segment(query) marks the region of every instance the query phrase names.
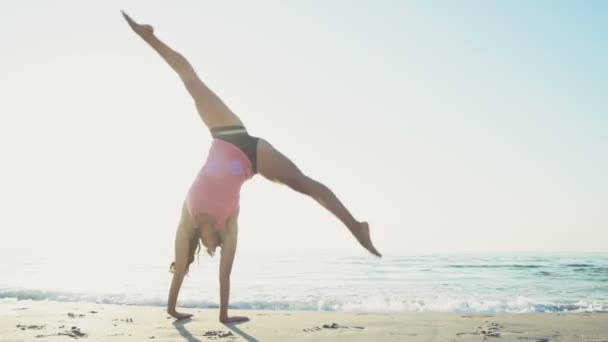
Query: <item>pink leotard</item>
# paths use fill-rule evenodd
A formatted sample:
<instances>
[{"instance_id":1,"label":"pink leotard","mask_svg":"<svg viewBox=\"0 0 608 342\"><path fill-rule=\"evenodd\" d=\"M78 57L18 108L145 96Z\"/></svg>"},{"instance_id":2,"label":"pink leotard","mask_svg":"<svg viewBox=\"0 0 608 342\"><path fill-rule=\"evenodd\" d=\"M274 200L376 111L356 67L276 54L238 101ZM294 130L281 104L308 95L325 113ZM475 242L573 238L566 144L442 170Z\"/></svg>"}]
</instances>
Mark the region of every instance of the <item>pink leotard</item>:
<instances>
[{"instance_id":1,"label":"pink leotard","mask_svg":"<svg viewBox=\"0 0 608 342\"><path fill-rule=\"evenodd\" d=\"M196 177L187 194L186 203L189 214L192 218L201 213L207 213L215 217L215 226L217 230L224 226L228 218L238 212L241 185L253 176L251 161L247 157L238 147L226 141L215 139L212 144L206 161Z\"/></svg>"}]
</instances>

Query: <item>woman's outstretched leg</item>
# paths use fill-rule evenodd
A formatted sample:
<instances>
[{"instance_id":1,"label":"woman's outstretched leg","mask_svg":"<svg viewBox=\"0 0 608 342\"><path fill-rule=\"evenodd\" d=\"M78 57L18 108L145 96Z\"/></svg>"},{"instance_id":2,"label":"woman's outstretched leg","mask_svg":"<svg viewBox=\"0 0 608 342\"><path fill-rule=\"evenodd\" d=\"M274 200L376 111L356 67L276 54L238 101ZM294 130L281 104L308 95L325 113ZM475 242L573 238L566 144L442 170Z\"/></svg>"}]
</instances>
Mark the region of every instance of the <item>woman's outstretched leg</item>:
<instances>
[{"instance_id":1,"label":"woman's outstretched leg","mask_svg":"<svg viewBox=\"0 0 608 342\"><path fill-rule=\"evenodd\" d=\"M129 15L122 11L123 16L129 25L133 30L139 36L162 57L165 62L178 74L187 90L193 99L195 103L200 116L203 121L209 128L218 126L235 125L243 125L241 121L225 104L220 98L203 83L190 63L182 54L174 50L155 36L153 27L149 25L136 23Z\"/></svg>"},{"instance_id":2,"label":"woman's outstretched leg","mask_svg":"<svg viewBox=\"0 0 608 342\"><path fill-rule=\"evenodd\" d=\"M354 235L361 245L375 255L380 257L381 255L376 249L371 241L368 223L357 221L332 191L325 185L303 174L295 164L289 159L264 140L260 138L257 149L257 165L259 173L269 180L282 183L294 190L309 196L314 199L336 216L351 232Z\"/></svg>"}]
</instances>

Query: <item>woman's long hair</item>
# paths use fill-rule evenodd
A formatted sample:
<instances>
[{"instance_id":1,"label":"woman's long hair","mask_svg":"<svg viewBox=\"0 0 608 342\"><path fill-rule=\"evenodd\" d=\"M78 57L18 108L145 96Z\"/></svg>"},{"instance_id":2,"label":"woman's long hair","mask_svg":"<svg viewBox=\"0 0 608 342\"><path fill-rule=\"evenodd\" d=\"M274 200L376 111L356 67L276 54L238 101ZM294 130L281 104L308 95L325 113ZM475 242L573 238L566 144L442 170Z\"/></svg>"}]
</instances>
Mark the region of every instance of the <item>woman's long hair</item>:
<instances>
[{"instance_id":1,"label":"woman's long hair","mask_svg":"<svg viewBox=\"0 0 608 342\"><path fill-rule=\"evenodd\" d=\"M198 234L193 234L193 235L190 239L188 249L189 247L188 254L188 262L186 270L186 275L189 271L189 268L195 258L195 254L199 254L201 247L200 238ZM175 268L175 261L173 261L170 266L170 272L174 274Z\"/></svg>"}]
</instances>

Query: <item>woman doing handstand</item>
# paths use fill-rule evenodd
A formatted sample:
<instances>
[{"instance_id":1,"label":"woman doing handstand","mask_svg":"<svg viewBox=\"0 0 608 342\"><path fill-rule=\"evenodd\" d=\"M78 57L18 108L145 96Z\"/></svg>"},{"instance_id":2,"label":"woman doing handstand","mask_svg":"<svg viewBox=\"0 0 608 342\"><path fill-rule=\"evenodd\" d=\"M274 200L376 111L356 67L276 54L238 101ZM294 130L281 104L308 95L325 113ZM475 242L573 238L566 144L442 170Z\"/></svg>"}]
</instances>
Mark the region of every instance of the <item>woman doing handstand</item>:
<instances>
[{"instance_id":1,"label":"woman doing handstand","mask_svg":"<svg viewBox=\"0 0 608 342\"><path fill-rule=\"evenodd\" d=\"M175 259L171 266L173 276L168 301L168 313L179 320L193 315L176 312L177 297L183 281L201 241L209 254L213 255L217 247L221 245L220 274L220 305L219 320L224 323L248 320L247 317L228 317L228 306L231 270L237 245L239 198L240 189L243 183L257 173L272 181L279 182L298 192L310 196L336 216L350 231L361 245L376 256L381 256L371 242L368 223L357 221L328 187L302 173L296 165L264 139L254 137L249 135L242 122L200 79L190 63L179 53L169 47L155 36L153 26L138 24L123 11L123 16L132 29L161 56L179 76L195 103L199 115L210 131L213 139L206 162L199 172L189 190L184 203L175 241Z\"/></svg>"}]
</instances>

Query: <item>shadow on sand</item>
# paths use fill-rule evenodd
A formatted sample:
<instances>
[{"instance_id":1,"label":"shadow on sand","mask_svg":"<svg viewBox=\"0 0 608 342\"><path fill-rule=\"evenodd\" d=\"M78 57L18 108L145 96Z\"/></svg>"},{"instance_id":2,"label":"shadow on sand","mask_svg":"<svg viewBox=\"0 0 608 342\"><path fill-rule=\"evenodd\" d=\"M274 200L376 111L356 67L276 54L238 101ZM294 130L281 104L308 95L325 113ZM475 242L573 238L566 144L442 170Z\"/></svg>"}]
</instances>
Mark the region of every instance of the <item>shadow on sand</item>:
<instances>
[{"instance_id":1,"label":"shadow on sand","mask_svg":"<svg viewBox=\"0 0 608 342\"><path fill-rule=\"evenodd\" d=\"M184 325L192 321L189 317L188 319L178 320L172 323L181 336L185 338L189 342L202 342L202 340L198 339L191 334ZM237 325L247 322L237 322L235 323L229 323L224 325L235 334L239 335L244 339L249 342L259 342L259 340L252 336L246 333L237 327Z\"/></svg>"},{"instance_id":2,"label":"shadow on sand","mask_svg":"<svg viewBox=\"0 0 608 342\"><path fill-rule=\"evenodd\" d=\"M179 333L189 342L201 342L203 341L196 338L188 331L184 325L193 320L189 318L188 319L178 320L174 322L173 323L173 324Z\"/></svg>"},{"instance_id":3,"label":"shadow on sand","mask_svg":"<svg viewBox=\"0 0 608 342\"><path fill-rule=\"evenodd\" d=\"M249 342L259 342L259 340L241 330L236 326L238 325L247 322L234 322L236 323L232 323L224 324L225 326L236 334L240 335L242 338Z\"/></svg>"}]
</instances>

